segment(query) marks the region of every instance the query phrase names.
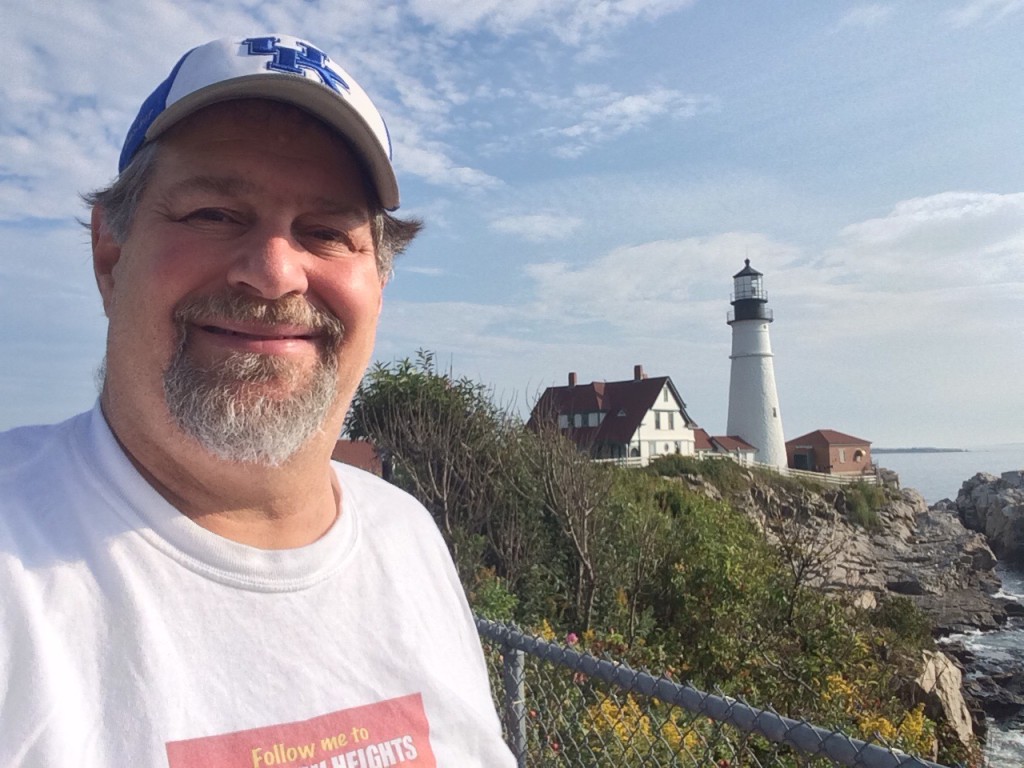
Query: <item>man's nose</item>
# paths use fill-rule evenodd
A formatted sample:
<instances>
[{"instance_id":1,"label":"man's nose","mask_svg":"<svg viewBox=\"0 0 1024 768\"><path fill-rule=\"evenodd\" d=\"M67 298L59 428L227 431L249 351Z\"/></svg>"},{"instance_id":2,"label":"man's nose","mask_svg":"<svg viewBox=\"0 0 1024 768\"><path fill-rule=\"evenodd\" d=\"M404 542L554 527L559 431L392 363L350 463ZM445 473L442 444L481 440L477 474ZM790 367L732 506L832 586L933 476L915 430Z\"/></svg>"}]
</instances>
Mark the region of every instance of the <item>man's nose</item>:
<instances>
[{"instance_id":1,"label":"man's nose","mask_svg":"<svg viewBox=\"0 0 1024 768\"><path fill-rule=\"evenodd\" d=\"M229 284L247 294L270 300L278 299L289 294L303 295L309 286L305 266L309 255L290 233L254 233L245 245L235 257L230 266L227 277Z\"/></svg>"}]
</instances>

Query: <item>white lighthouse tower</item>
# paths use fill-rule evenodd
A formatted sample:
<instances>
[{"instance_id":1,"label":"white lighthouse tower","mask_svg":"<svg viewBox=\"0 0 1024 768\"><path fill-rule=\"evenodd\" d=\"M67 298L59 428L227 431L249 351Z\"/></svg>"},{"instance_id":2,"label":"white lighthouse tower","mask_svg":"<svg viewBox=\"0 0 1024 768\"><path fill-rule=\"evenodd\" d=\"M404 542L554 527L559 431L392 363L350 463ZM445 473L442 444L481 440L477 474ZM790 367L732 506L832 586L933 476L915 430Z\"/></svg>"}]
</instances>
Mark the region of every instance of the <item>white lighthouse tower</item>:
<instances>
[{"instance_id":1,"label":"white lighthouse tower","mask_svg":"<svg viewBox=\"0 0 1024 768\"><path fill-rule=\"evenodd\" d=\"M756 461L780 467L788 465L769 335L769 325L773 320L773 312L767 305L767 294L763 282L763 274L750 267L750 259L745 259L745 268L733 276L732 310L728 313L727 323L732 327L732 350L727 431L729 435L739 437L757 449Z\"/></svg>"}]
</instances>

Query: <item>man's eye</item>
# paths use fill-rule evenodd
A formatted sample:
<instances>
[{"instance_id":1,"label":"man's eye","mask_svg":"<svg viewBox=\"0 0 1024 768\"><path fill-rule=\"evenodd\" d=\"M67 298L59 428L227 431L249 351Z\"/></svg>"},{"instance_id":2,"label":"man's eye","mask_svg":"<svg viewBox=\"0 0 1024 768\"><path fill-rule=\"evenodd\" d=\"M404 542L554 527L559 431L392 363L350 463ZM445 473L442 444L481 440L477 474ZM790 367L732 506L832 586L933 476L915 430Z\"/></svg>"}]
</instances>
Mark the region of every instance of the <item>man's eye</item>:
<instances>
[{"instance_id":1,"label":"man's eye","mask_svg":"<svg viewBox=\"0 0 1024 768\"><path fill-rule=\"evenodd\" d=\"M326 242L333 242L346 240L344 233L331 229L323 228L325 229L314 229L309 232L310 236Z\"/></svg>"},{"instance_id":2,"label":"man's eye","mask_svg":"<svg viewBox=\"0 0 1024 768\"><path fill-rule=\"evenodd\" d=\"M236 221L235 217L226 211L214 208L203 208L190 212L183 217L183 221L198 223L202 223L206 222L213 223L227 223Z\"/></svg>"},{"instance_id":3,"label":"man's eye","mask_svg":"<svg viewBox=\"0 0 1024 768\"><path fill-rule=\"evenodd\" d=\"M346 232L330 228L314 228L306 231L307 237L334 248L352 248L352 240Z\"/></svg>"}]
</instances>

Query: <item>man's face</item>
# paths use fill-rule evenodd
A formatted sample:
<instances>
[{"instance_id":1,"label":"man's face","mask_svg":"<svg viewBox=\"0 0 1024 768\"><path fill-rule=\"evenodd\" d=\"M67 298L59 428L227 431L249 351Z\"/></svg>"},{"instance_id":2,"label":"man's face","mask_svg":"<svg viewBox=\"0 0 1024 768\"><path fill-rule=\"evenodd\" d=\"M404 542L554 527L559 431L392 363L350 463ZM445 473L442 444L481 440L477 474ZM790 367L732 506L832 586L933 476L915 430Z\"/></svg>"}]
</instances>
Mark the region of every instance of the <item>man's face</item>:
<instances>
[{"instance_id":1,"label":"man's face","mask_svg":"<svg viewBox=\"0 0 1024 768\"><path fill-rule=\"evenodd\" d=\"M131 419L160 413L156 428L187 433L220 458L280 464L320 428L336 431L372 352L381 296L366 194L358 165L343 142L318 122L290 108L259 100L214 105L187 119L163 137L156 164L124 244L101 232L94 248L97 276L109 322L104 408ZM162 434L149 434L146 439L161 441Z\"/></svg>"}]
</instances>

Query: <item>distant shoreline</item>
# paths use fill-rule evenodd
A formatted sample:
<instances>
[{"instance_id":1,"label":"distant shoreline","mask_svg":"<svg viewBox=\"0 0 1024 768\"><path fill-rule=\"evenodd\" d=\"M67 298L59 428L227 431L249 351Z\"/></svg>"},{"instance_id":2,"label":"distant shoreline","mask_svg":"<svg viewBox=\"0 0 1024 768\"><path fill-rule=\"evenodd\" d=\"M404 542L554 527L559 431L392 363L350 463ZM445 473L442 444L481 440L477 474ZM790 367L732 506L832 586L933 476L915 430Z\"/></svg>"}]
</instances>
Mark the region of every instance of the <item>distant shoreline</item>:
<instances>
[{"instance_id":1,"label":"distant shoreline","mask_svg":"<svg viewBox=\"0 0 1024 768\"><path fill-rule=\"evenodd\" d=\"M896 454L919 453L964 453L971 452L967 449L959 448L912 447L905 448L871 448L872 454Z\"/></svg>"}]
</instances>

